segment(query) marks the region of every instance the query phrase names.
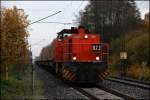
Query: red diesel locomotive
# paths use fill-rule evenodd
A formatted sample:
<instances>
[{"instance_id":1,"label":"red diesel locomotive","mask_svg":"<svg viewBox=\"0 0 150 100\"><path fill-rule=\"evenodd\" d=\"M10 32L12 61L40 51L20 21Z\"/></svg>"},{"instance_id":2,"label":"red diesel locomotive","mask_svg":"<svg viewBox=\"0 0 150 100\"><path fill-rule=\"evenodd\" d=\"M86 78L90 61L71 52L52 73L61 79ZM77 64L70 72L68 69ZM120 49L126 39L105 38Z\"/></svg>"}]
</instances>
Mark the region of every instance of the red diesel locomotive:
<instances>
[{"instance_id":1,"label":"red diesel locomotive","mask_svg":"<svg viewBox=\"0 0 150 100\"><path fill-rule=\"evenodd\" d=\"M49 47L43 49L41 53L39 61L35 61L40 65L47 65L53 69L55 70L56 74L68 80L73 82L88 83L95 83L104 80L108 75L109 74L108 69L108 59L109 47L108 43L103 43L101 38L99 34L93 34L91 33L83 27L81 26L77 29L78 28L65 29L58 33L57 38L53 40L53 41ZM46 55L43 57L41 56Z\"/></svg>"}]
</instances>

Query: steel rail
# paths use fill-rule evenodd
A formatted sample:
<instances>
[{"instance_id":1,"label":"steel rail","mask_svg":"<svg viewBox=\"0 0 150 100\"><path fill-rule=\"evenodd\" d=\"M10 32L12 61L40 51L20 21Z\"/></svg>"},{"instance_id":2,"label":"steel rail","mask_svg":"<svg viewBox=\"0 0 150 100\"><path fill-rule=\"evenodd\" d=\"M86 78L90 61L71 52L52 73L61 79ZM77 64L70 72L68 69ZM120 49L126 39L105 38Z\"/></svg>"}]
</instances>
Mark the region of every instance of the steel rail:
<instances>
[{"instance_id":1,"label":"steel rail","mask_svg":"<svg viewBox=\"0 0 150 100\"><path fill-rule=\"evenodd\" d=\"M96 87L110 93L120 97L124 99L131 100L136 100L136 98L130 96L119 92L120 91L116 91L112 89L110 89L100 85L96 85Z\"/></svg>"},{"instance_id":2,"label":"steel rail","mask_svg":"<svg viewBox=\"0 0 150 100\"><path fill-rule=\"evenodd\" d=\"M141 83L139 83L136 81L137 82L128 80L114 78L108 78L105 80L116 82L123 84L124 84L137 87L145 89L149 89L148 90L150 89L150 85L145 84Z\"/></svg>"},{"instance_id":3,"label":"steel rail","mask_svg":"<svg viewBox=\"0 0 150 100\"><path fill-rule=\"evenodd\" d=\"M98 100L100 99L95 96L87 92L81 88L77 87L71 87L73 88L81 93L85 96L89 98L90 100L93 99L91 100L95 99L93 100Z\"/></svg>"},{"instance_id":4,"label":"steel rail","mask_svg":"<svg viewBox=\"0 0 150 100\"><path fill-rule=\"evenodd\" d=\"M112 76L109 76L109 78L119 79L129 81L138 83L148 85L150 85L150 82L146 82L139 80L131 78L125 77Z\"/></svg>"}]
</instances>

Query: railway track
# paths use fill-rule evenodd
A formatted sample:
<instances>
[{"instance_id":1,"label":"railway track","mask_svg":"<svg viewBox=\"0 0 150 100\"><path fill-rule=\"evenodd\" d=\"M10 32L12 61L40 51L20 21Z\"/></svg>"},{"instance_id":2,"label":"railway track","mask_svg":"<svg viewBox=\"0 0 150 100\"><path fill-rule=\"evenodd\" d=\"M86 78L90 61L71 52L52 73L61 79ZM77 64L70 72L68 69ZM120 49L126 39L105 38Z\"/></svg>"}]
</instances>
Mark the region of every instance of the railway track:
<instances>
[{"instance_id":1,"label":"railway track","mask_svg":"<svg viewBox=\"0 0 150 100\"><path fill-rule=\"evenodd\" d=\"M131 96L130 94L126 94L115 89L109 88L105 86L104 86L101 84L97 84L95 85L91 88L87 88L75 87L71 87L75 89L90 99L97 99L95 100L104 99L121 99L134 100L139 99L133 96L133 95ZM147 84L145 84L141 82L126 80L120 79L119 81L119 78L108 78L107 80L119 83L125 84L130 86L139 87L143 89L149 89L149 84L145 83Z\"/></svg>"},{"instance_id":2,"label":"railway track","mask_svg":"<svg viewBox=\"0 0 150 100\"><path fill-rule=\"evenodd\" d=\"M98 100L103 99L119 99L120 100L121 99L134 100L136 99L132 97L116 91L105 87L104 86L96 85L95 86L91 88L87 88L73 87L73 88L81 93L90 99Z\"/></svg>"},{"instance_id":3,"label":"railway track","mask_svg":"<svg viewBox=\"0 0 150 100\"><path fill-rule=\"evenodd\" d=\"M115 99L121 99L121 98L117 96L103 90L98 88L94 85L90 86L91 87L93 88L84 88L84 86L79 85L81 84L76 84L72 83L62 80L63 83L69 87L73 88L75 90L84 96L85 96L86 99L94 99L95 100L104 99L108 98L106 99L112 99L110 98ZM55 74L50 72L51 71L45 70L46 71L50 74L50 73L53 74ZM55 75L52 75L56 78L59 78Z\"/></svg>"},{"instance_id":4,"label":"railway track","mask_svg":"<svg viewBox=\"0 0 150 100\"><path fill-rule=\"evenodd\" d=\"M106 79L109 81L118 82L119 83L132 86L141 88L146 89L150 90L148 89L150 89L150 84L149 83L145 83L140 81L134 80L123 78L124 79L117 77L110 77Z\"/></svg>"},{"instance_id":5,"label":"railway track","mask_svg":"<svg viewBox=\"0 0 150 100\"><path fill-rule=\"evenodd\" d=\"M130 96L123 93L121 93L118 91L108 88L105 87L100 85L97 85L98 88L110 93L115 95L124 99L131 100L135 100L137 99Z\"/></svg>"},{"instance_id":6,"label":"railway track","mask_svg":"<svg viewBox=\"0 0 150 100\"><path fill-rule=\"evenodd\" d=\"M109 78L121 79L133 82L135 82L143 84L150 85L150 82L146 82L139 80L127 77L123 77L113 76L109 76Z\"/></svg>"},{"instance_id":7,"label":"railway track","mask_svg":"<svg viewBox=\"0 0 150 100\"><path fill-rule=\"evenodd\" d=\"M125 99L129 100L127 99L135 100L139 98L133 96L133 95L131 96L130 94L126 94L115 89L109 88L100 84L96 84L95 88L97 88L97 91L99 88L99 91L95 92L97 93L94 94L95 90L92 91L94 92L88 92L93 90L91 89L93 88L89 89L77 88L76 89L82 93L84 95L90 98L90 99L119 99L117 98L121 99ZM148 83L142 82L137 80L127 79L128 78L124 79L126 78L121 79L123 78L110 77L106 80L109 81L110 81L123 84L137 88L145 89L146 90L150 90L150 84ZM105 91L105 93L107 96L106 95L105 98L103 98L104 96L103 96L104 94L103 95L94 95L97 94L99 94L99 92L102 93L100 91L103 91L101 90ZM113 97L109 95L109 93L113 95ZM141 92L140 90L139 92ZM116 98L113 98L114 97Z\"/></svg>"},{"instance_id":8,"label":"railway track","mask_svg":"<svg viewBox=\"0 0 150 100\"><path fill-rule=\"evenodd\" d=\"M133 97L135 96L130 96L130 94L125 94L123 91L122 93L119 91L115 89L108 88L107 86L104 86L100 84L95 84L97 85L92 86L92 88L87 88L81 87L75 84L73 86L71 83L71 85L65 82L65 84L69 86L70 87L71 87L76 90L82 94L86 97L90 99L97 99L95 100L102 99L128 99L126 100L131 99L138 99ZM108 81L112 81L118 83L119 79L112 78L108 78ZM131 85L128 83L127 82L125 83L124 83L121 81L119 83L122 83L124 84ZM55 78L57 78L59 77L56 77L54 74ZM141 85L140 87L142 87Z\"/></svg>"},{"instance_id":9,"label":"railway track","mask_svg":"<svg viewBox=\"0 0 150 100\"><path fill-rule=\"evenodd\" d=\"M81 93L85 96L89 98L90 99L100 100L99 99L99 98L89 93L83 89L82 88L74 87L73 88Z\"/></svg>"}]
</instances>

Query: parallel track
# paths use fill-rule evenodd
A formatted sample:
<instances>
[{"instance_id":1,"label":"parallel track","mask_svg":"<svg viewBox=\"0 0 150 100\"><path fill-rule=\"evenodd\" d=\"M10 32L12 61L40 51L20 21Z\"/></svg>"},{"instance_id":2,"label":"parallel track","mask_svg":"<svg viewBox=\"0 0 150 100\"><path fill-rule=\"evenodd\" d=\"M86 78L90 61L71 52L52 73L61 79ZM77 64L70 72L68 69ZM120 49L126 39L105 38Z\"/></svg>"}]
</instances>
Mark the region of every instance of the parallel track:
<instances>
[{"instance_id":1,"label":"parallel track","mask_svg":"<svg viewBox=\"0 0 150 100\"><path fill-rule=\"evenodd\" d=\"M120 79L122 79L128 81L139 83L147 85L150 85L150 82L146 82L139 80L127 77L123 77L115 76L109 76L109 78Z\"/></svg>"},{"instance_id":2,"label":"parallel track","mask_svg":"<svg viewBox=\"0 0 150 100\"><path fill-rule=\"evenodd\" d=\"M126 95L117 91L110 89L100 85L96 85L97 87L98 88L110 93L120 97L124 99L131 100L136 100L136 99L128 95Z\"/></svg>"},{"instance_id":3,"label":"parallel track","mask_svg":"<svg viewBox=\"0 0 150 100\"><path fill-rule=\"evenodd\" d=\"M149 90L150 88L150 84L141 82L139 81L131 80L122 78L124 79L121 78L111 77L110 77L106 79L109 81L116 82L127 85L136 87L140 88L147 89Z\"/></svg>"},{"instance_id":4,"label":"parallel track","mask_svg":"<svg viewBox=\"0 0 150 100\"><path fill-rule=\"evenodd\" d=\"M131 86L138 87L144 89L150 89L150 85L147 83L146 84L140 81L129 80L125 79L126 80L118 78L111 78L113 77L107 79L107 80L115 82L117 82ZM97 88L101 90L103 90L111 94L115 95L124 99L131 100L135 100L137 99L129 95L119 92L119 91L108 88L105 87L98 84L94 86L96 87L94 88ZM99 100L99 98L98 98L92 94L91 94L87 92L81 88L79 88L75 87L77 88L72 87L75 89L82 93L82 94L86 96L90 99L94 99Z\"/></svg>"}]
</instances>

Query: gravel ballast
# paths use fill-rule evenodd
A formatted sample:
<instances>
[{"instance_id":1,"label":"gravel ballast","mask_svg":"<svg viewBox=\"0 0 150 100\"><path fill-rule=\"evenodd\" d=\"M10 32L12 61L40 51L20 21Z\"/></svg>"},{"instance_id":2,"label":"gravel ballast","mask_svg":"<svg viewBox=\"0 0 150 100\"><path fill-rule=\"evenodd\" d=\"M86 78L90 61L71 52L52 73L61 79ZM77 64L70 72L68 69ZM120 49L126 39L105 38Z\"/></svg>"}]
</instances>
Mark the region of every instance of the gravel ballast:
<instances>
[{"instance_id":1,"label":"gravel ballast","mask_svg":"<svg viewBox=\"0 0 150 100\"><path fill-rule=\"evenodd\" d=\"M101 83L99 84L101 85L111 89L115 90L119 92L130 96L134 98L139 99L150 100L150 90L148 90L136 87L123 84L119 83L106 80Z\"/></svg>"},{"instance_id":2,"label":"gravel ballast","mask_svg":"<svg viewBox=\"0 0 150 100\"><path fill-rule=\"evenodd\" d=\"M42 83L43 84L42 87L43 92L42 96L43 94L45 98L50 99L89 99L81 93L71 87L70 87L62 82L61 80L55 77L49 72L45 70L40 68L37 66L35 66L35 73Z\"/></svg>"}]
</instances>

